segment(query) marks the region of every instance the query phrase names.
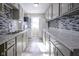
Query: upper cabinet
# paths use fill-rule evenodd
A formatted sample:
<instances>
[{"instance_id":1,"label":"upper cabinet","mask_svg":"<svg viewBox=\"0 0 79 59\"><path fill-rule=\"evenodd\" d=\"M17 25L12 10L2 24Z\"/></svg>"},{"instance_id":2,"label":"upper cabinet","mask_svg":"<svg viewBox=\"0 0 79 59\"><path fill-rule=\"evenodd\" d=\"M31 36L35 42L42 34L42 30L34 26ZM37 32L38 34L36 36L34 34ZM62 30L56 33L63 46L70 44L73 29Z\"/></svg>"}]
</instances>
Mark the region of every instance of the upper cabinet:
<instances>
[{"instance_id":1,"label":"upper cabinet","mask_svg":"<svg viewBox=\"0 0 79 59\"><path fill-rule=\"evenodd\" d=\"M72 3L72 9L74 9L79 7L79 3Z\"/></svg>"},{"instance_id":2,"label":"upper cabinet","mask_svg":"<svg viewBox=\"0 0 79 59\"><path fill-rule=\"evenodd\" d=\"M2 12L5 16L7 19L19 19L19 5L17 4L5 3L0 3L0 12Z\"/></svg>"},{"instance_id":3,"label":"upper cabinet","mask_svg":"<svg viewBox=\"0 0 79 59\"><path fill-rule=\"evenodd\" d=\"M51 19L52 21L52 14L53 16L52 9L52 4L51 4L48 11L49 13L48 17L50 21Z\"/></svg>"},{"instance_id":4,"label":"upper cabinet","mask_svg":"<svg viewBox=\"0 0 79 59\"><path fill-rule=\"evenodd\" d=\"M45 18L48 22L49 18L49 14L48 9L45 14Z\"/></svg>"},{"instance_id":5,"label":"upper cabinet","mask_svg":"<svg viewBox=\"0 0 79 59\"><path fill-rule=\"evenodd\" d=\"M59 16L59 3L54 3L52 4L53 10L52 9L53 13L52 19L57 18L55 17Z\"/></svg>"},{"instance_id":6,"label":"upper cabinet","mask_svg":"<svg viewBox=\"0 0 79 59\"><path fill-rule=\"evenodd\" d=\"M59 3L52 3L54 4L50 4L48 9L47 10L45 14L45 17L47 20L48 21L52 20L58 16L59 16Z\"/></svg>"},{"instance_id":7,"label":"upper cabinet","mask_svg":"<svg viewBox=\"0 0 79 59\"><path fill-rule=\"evenodd\" d=\"M69 11L70 7L70 4L68 3L61 3L60 6L60 15L64 15L65 13Z\"/></svg>"}]
</instances>

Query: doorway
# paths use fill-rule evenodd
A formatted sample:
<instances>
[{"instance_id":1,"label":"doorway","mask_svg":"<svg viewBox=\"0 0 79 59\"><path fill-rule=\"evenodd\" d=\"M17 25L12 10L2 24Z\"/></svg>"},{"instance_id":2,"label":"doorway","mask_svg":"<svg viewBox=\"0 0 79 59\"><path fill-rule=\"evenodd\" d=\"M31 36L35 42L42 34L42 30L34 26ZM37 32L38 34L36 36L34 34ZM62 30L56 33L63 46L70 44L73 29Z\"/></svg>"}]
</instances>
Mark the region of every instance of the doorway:
<instances>
[{"instance_id":1,"label":"doorway","mask_svg":"<svg viewBox=\"0 0 79 59\"><path fill-rule=\"evenodd\" d=\"M32 17L31 24L32 31L31 34L32 37L39 37L39 17Z\"/></svg>"}]
</instances>

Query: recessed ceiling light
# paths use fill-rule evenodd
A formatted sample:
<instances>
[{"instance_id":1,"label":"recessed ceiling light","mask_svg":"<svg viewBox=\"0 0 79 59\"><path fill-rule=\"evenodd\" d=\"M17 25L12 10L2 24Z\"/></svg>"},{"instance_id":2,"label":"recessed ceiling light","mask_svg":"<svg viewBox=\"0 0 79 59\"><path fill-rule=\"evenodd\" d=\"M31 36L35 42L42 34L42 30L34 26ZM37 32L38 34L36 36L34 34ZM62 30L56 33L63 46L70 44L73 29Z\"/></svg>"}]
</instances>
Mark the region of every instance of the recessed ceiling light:
<instances>
[{"instance_id":1,"label":"recessed ceiling light","mask_svg":"<svg viewBox=\"0 0 79 59\"><path fill-rule=\"evenodd\" d=\"M34 3L33 5L34 7L38 7L39 5L39 3Z\"/></svg>"}]
</instances>

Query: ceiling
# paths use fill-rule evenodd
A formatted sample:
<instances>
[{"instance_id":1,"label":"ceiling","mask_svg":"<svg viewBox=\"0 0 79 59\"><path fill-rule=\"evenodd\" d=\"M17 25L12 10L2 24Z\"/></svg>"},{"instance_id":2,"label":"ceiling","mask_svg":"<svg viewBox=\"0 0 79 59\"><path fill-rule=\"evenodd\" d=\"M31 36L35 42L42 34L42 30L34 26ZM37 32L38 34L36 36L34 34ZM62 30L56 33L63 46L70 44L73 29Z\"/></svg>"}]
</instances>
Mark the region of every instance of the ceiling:
<instances>
[{"instance_id":1,"label":"ceiling","mask_svg":"<svg viewBox=\"0 0 79 59\"><path fill-rule=\"evenodd\" d=\"M44 13L49 6L49 3L39 3L38 7L34 7L33 4L35 3L22 3L20 4L26 13Z\"/></svg>"}]
</instances>

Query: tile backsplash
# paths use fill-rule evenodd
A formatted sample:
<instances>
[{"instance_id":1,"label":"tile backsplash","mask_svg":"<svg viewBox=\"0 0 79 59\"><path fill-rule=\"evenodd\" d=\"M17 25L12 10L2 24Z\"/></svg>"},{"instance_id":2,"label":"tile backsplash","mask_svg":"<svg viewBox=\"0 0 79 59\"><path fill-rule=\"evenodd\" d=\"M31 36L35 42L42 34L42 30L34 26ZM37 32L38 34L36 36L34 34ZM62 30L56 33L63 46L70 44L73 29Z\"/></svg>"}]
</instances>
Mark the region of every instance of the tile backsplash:
<instances>
[{"instance_id":1,"label":"tile backsplash","mask_svg":"<svg viewBox=\"0 0 79 59\"><path fill-rule=\"evenodd\" d=\"M17 20L14 20L6 18L7 17L3 15L5 14L0 13L0 35L5 34L11 32L15 32L17 29Z\"/></svg>"},{"instance_id":2,"label":"tile backsplash","mask_svg":"<svg viewBox=\"0 0 79 59\"><path fill-rule=\"evenodd\" d=\"M71 17L62 17L58 19L54 20L51 22L50 23L50 27L59 28L69 30L79 31L79 17L75 16Z\"/></svg>"}]
</instances>

